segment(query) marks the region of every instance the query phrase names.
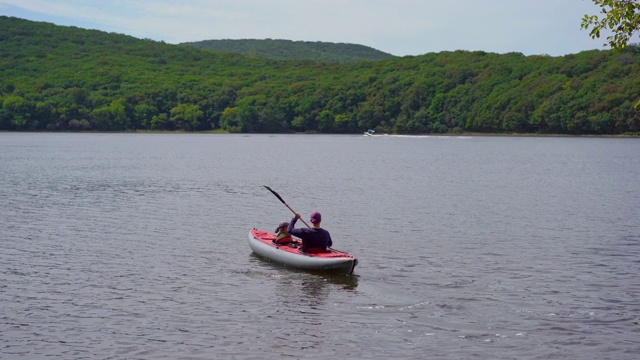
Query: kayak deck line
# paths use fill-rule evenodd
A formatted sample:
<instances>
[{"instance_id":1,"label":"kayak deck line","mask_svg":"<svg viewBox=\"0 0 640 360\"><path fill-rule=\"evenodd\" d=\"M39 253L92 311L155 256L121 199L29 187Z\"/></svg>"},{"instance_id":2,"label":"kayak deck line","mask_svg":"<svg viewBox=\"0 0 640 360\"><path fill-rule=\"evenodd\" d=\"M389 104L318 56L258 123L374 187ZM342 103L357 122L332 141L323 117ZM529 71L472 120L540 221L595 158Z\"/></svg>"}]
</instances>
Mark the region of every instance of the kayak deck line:
<instances>
[{"instance_id":1,"label":"kayak deck line","mask_svg":"<svg viewBox=\"0 0 640 360\"><path fill-rule=\"evenodd\" d=\"M351 274L358 262L357 258L345 252L330 248L326 252L316 253L308 253L300 251L298 245L294 246L282 244L275 244L276 234L266 231L254 228L249 233L248 239L251 249L257 254L263 257L287 266L303 269L312 270L332 271Z\"/></svg>"},{"instance_id":2,"label":"kayak deck line","mask_svg":"<svg viewBox=\"0 0 640 360\"><path fill-rule=\"evenodd\" d=\"M297 253L304 256L328 258L337 257L343 257L348 254L341 251L330 248L327 249L327 252L321 253L315 253L303 252L300 248L300 242L296 240L292 243L296 246L292 246L288 244L277 244L272 241L272 243L276 248L285 250L289 251L289 248L296 249Z\"/></svg>"}]
</instances>

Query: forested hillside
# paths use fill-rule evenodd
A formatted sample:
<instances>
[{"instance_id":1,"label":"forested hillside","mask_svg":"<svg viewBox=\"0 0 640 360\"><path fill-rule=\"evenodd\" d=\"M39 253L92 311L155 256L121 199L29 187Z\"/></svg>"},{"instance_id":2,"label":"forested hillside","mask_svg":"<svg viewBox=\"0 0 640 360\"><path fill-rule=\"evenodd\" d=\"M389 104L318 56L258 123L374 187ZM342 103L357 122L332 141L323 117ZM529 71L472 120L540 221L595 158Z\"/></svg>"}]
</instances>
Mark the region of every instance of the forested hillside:
<instances>
[{"instance_id":1,"label":"forested hillside","mask_svg":"<svg viewBox=\"0 0 640 360\"><path fill-rule=\"evenodd\" d=\"M185 46L191 46L203 49L236 53L251 56L264 57L273 59L288 60L306 60L324 62L333 62L340 63L366 61L374 61L392 58L393 55L368 47L362 45L341 43L317 42L266 39L262 40L253 39L235 40L224 39L226 40L208 40L196 42L192 42L179 44Z\"/></svg>"},{"instance_id":2,"label":"forested hillside","mask_svg":"<svg viewBox=\"0 0 640 360\"><path fill-rule=\"evenodd\" d=\"M467 131L505 133L612 134L640 131L640 117L633 107L640 97L640 49L634 45L621 52L591 51L560 57L457 51L375 61L342 64L302 61L272 60L227 53L219 53L114 34L0 16L0 130L65 130L118 131L146 129L196 131L218 129L234 132L268 132L313 131L328 133L358 133L370 128L395 133L438 133Z\"/></svg>"}]
</instances>

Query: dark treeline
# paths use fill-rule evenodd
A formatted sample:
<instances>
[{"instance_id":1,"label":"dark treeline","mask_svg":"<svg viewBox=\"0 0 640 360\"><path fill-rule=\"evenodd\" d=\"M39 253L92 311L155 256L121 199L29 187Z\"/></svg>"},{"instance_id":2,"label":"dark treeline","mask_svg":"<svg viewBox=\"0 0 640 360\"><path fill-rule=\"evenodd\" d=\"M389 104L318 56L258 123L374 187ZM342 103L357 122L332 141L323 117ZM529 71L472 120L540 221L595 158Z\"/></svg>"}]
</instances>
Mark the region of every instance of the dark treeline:
<instances>
[{"instance_id":1,"label":"dark treeline","mask_svg":"<svg viewBox=\"0 0 640 360\"><path fill-rule=\"evenodd\" d=\"M233 132L272 132L311 131L327 133L358 133L371 128L384 132L409 134L459 132L588 134L616 134L640 131L640 116L633 107L640 97L640 48L632 46L621 52L594 50L558 57L459 51L345 64L294 60L277 60L208 51L110 33L0 17L0 130L98 131L167 130L199 131L217 129Z\"/></svg>"},{"instance_id":2,"label":"dark treeline","mask_svg":"<svg viewBox=\"0 0 640 360\"><path fill-rule=\"evenodd\" d=\"M249 56L257 56L274 59L287 60L305 60L342 63L366 61L374 61L393 58L393 55L362 45L341 43L313 42L269 39L261 40L254 39L234 40L227 39L223 40L208 40L179 44L185 46L190 46L210 50L237 53Z\"/></svg>"}]
</instances>

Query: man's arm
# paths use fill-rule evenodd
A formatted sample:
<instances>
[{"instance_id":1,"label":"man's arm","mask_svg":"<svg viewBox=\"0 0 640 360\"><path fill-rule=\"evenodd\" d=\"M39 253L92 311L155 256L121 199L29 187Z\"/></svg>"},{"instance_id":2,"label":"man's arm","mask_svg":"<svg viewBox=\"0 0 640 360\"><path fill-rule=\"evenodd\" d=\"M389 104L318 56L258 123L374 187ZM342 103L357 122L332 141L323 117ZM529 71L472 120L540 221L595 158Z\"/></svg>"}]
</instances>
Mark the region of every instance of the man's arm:
<instances>
[{"instance_id":1,"label":"man's arm","mask_svg":"<svg viewBox=\"0 0 640 360\"><path fill-rule=\"evenodd\" d=\"M294 217L289 223L287 230L287 232L292 233L292 232L294 229L296 221L297 221L297 217Z\"/></svg>"}]
</instances>

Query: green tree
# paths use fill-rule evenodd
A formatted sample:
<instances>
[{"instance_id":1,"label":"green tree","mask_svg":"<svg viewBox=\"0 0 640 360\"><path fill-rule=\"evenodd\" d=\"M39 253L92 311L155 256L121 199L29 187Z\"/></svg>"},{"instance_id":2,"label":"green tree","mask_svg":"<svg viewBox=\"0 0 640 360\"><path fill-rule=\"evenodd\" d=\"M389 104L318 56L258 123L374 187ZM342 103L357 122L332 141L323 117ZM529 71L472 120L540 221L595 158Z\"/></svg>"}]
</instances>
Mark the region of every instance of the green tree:
<instances>
[{"instance_id":1,"label":"green tree","mask_svg":"<svg viewBox=\"0 0 640 360\"><path fill-rule=\"evenodd\" d=\"M317 119L316 119L318 123L318 129L322 132L329 133L327 132L332 132L334 128L335 114L330 110L322 110L318 115Z\"/></svg>"},{"instance_id":2,"label":"green tree","mask_svg":"<svg viewBox=\"0 0 640 360\"><path fill-rule=\"evenodd\" d=\"M355 121L351 117L346 114L339 114L335 116L334 131L340 133L355 133L357 130L357 125Z\"/></svg>"},{"instance_id":3,"label":"green tree","mask_svg":"<svg viewBox=\"0 0 640 360\"><path fill-rule=\"evenodd\" d=\"M29 120L34 109L36 105L20 96L14 95L9 95L4 100L2 106L5 112L5 116L9 119L11 125L14 129L21 130L27 129L29 125Z\"/></svg>"},{"instance_id":4,"label":"green tree","mask_svg":"<svg viewBox=\"0 0 640 360\"><path fill-rule=\"evenodd\" d=\"M137 104L134 108L134 116L136 120L143 128L147 129L151 129L151 123L154 116L157 115L157 110L156 108L145 103L140 103L142 104Z\"/></svg>"},{"instance_id":5,"label":"green tree","mask_svg":"<svg viewBox=\"0 0 640 360\"><path fill-rule=\"evenodd\" d=\"M127 114L127 103L125 99L119 98L120 99L113 100L109 106L109 110L111 114L111 121L114 123L116 130L124 130L129 128L128 126L129 118Z\"/></svg>"},{"instance_id":6,"label":"green tree","mask_svg":"<svg viewBox=\"0 0 640 360\"><path fill-rule=\"evenodd\" d=\"M95 109L91 112L90 117L92 120L93 127L98 130L126 130L129 119L127 112L126 100L122 98L114 99L108 106L103 106ZM76 119L68 119L68 121L74 120Z\"/></svg>"},{"instance_id":7,"label":"green tree","mask_svg":"<svg viewBox=\"0 0 640 360\"><path fill-rule=\"evenodd\" d=\"M102 106L104 107L97 108L92 111L91 116L93 127L98 130L111 130L111 124L112 116L111 109L107 106Z\"/></svg>"},{"instance_id":8,"label":"green tree","mask_svg":"<svg viewBox=\"0 0 640 360\"><path fill-rule=\"evenodd\" d=\"M243 115L241 110L237 107L231 107L225 109L222 113L220 120L220 126L223 130L235 133L242 132L244 126L243 119Z\"/></svg>"},{"instance_id":9,"label":"green tree","mask_svg":"<svg viewBox=\"0 0 640 360\"><path fill-rule=\"evenodd\" d=\"M193 104L179 104L170 110L171 117L170 121L174 122L177 129L191 131L197 130L200 124L200 119L203 115L203 112L198 105Z\"/></svg>"},{"instance_id":10,"label":"green tree","mask_svg":"<svg viewBox=\"0 0 640 360\"><path fill-rule=\"evenodd\" d=\"M600 12L603 16L585 14L582 20L581 28L587 30L591 29L590 35L593 39L600 38L601 31L608 29L614 33L606 38L608 43L613 49L619 50L625 47L640 28L640 1L636 0L593 0L593 2L601 8Z\"/></svg>"},{"instance_id":11,"label":"green tree","mask_svg":"<svg viewBox=\"0 0 640 360\"><path fill-rule=\"evenodd\" d=\"M77 131L80 130L86 130L90 129L91 125L88 120L85 119L81 120L74 119L74 120L69 121L68 125L69 129Z\"/></svg>"},{"instance_id":12,"label":"green tree","mask_svg":"<svg viewBox=\"0 0 640 360\"><path fill-rule=\"evenodd\" d=\"M153 116L151 121L150 128L154 130L168 130L168 118L167 114L163 113L156 115Z\"/></svg>"},{"instance_id":13,"label":"green tree","mask_svg":"<svg viewBox=\"0 0 640 360\"><path fill-rule=\"evenodd\" d=\"M635 34L639 33L640 29L640 1L636 0L593 0L595 4L601 7L602 19L595 15L591 15L585 14L582 20L581 28L587 30L591 28L590 36L594 39L599 38L602 30L609 29L613 32L613 35L607 37L608 44L614 49L619 50L625 48ZM634 106L635 109L640 108L640 100Z\"/></svg>"}]
</instances>

